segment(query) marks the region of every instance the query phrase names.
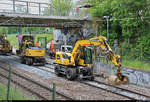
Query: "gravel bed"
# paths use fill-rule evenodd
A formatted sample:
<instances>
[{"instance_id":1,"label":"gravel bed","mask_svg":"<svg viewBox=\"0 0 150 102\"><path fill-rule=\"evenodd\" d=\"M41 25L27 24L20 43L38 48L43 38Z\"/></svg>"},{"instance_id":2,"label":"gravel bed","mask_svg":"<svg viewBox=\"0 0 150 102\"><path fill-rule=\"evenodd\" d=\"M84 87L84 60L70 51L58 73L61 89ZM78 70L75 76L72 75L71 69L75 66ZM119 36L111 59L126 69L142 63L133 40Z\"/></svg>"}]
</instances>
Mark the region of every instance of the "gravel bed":
<instances>
[{"instance_id":1,"label":"gravel bed","mask_svg":"<svg viewBox=\"0 0 150 102\"><path fill-rule=\"evenodd\" d=\"M50 78L49 78L44 81L50 84L55 83L56 83L57 87L57 90L60 90L68 94L68 96L75 97L75 99L80 100L126 100L128 99L121 96L114 94L110 92L105 91L101 89L86 85L87 84L83 84L76 81L71 81L65 80L61 78L54 79Z\"/></svg>"}]
</instances>

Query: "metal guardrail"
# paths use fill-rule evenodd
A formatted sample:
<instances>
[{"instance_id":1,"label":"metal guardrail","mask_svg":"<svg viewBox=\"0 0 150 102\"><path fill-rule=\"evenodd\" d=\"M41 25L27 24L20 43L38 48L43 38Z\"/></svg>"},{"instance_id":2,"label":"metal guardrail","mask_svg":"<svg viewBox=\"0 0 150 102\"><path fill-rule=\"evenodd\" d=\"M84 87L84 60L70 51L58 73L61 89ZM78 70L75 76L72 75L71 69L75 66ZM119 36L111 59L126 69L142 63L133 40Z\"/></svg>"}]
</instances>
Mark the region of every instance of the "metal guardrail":
<instances>
[{"instance_id":1,"label":"metal guardrail","mask_svg":"<svg viewBox=\"0 0 150 102\"><path fill-rule=\"evenodd\" d=\"M48 15L46 14L50 15L52 11L52 5L48 3L44 3L32 2L27 1L13 0L1 0L0 3L0 12L3 13L14 13L29 14L44 15Z\"/></svg>"},{"instance_id":2,"label":"metal guardrail","mask_svg":"<svg viewBox=\"0 0 150 102\"><path fill-rule=\"evenodd\" d=\"M43 15L49 16L63 16L61 15L60 14L62 13L66 15L63 15L64 16L77 17L81 17L77 14L76 9L77 8L72 8L71 10L67 11L61 11L58 9L54 7L52 7L52 4L48 3L33 2L20 0L0 0L0 13L4 13L19 14L35 15L45 16Z\"/></svg>"}]
</instances>

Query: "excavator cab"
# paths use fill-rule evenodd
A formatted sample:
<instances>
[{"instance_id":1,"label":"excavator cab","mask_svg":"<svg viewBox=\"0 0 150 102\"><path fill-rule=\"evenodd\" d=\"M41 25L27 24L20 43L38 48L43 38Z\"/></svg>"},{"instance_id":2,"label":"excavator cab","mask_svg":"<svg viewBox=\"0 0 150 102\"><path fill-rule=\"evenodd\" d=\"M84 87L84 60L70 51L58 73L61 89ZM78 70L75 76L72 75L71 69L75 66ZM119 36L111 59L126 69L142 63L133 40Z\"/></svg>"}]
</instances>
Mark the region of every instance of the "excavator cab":
<instances>
[{"instance_id":1,"label":"excavator cab","mask_svg":"<svg viewBox=\"0 0 150 102\"><path fill-rule=\"evenodd\" d=\"M92 64L92 49L89 47L85 47L85 46L81 49L81 53L80 58L84 60L84 64Z\"/></svg>"}]
</instances>

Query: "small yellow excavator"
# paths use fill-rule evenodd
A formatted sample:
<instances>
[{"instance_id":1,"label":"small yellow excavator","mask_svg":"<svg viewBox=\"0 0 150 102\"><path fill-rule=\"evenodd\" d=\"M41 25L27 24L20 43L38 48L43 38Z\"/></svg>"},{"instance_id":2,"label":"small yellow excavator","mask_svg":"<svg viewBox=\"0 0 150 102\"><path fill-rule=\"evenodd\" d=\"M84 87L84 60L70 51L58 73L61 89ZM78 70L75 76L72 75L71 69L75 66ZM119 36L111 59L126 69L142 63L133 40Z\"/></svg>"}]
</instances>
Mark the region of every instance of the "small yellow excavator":
<instances>
[{"instance_id":1,"label":"small yellow excavator","mask_svg":"<svg viewBox=\"0 0 150 102\"><path fill-rule=\"evenodd\" d=\"M24 35L22 39L21 45L19 46L19 50L17 52L21 58L21 63L24 63L28 65L33 65L34 63L42 65L45 65L45 61L46 62L44 57L45 53L45 49L41 48L35 47L34 42L34 37L32 36Z\"/></svg>"},{"instance_id":2,"label":"small yellow excavator","mask_svg":"<svg viewBox=\"0 0 150 102\"><path fill-rule=\"evenodd\" d=\"M0 35L0 56L1 54L6 55L8 53L12 53L12 46L11 46L9 41L5 38L5 35Z\"/></svg>"},{"instance_id":3,"label":"small yellow excavator","mask_svg":"<svg viewBox=\"0 0 150 102\"><path fill-rule=\"evenodd\" d=\"M78 40L75 44L73 49L71 53L67 52L56 52L55 60L56 60L55 72L58 76L65 75L67 79L72 80L76 79L77 78L81 79L86 78L87 78L90 80L94 80L93 70L92 59L92 50L90 46L100 46L102 49L107 55L108 59L110 59L117 69L117 71L116 75L111 75L108 77L108 81L117 84L124 84L128 83L128 79L127 77L122 75L122 70L119 68L121 67L120 56L115 55L115 54L110 47L107 42L107 41L106 37L102 36L98 36L100 37L95 37L88 40Z\"/></svg>"}]
</instances>

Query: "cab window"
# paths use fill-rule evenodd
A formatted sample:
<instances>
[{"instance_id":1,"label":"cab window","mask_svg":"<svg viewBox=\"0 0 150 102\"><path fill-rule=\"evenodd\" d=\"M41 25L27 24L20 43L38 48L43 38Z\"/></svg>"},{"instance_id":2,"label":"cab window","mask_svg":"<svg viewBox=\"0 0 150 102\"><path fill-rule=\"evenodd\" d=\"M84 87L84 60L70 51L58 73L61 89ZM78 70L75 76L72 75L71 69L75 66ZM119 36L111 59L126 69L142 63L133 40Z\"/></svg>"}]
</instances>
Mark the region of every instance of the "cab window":
<instances>
[{"instance_id":1,"label":"cab window","mask_svg":"<svg viewBox=\"0 0 150 102\"><path fill-rule=\"evenodd\" d=\"M60 59L60 55L57 55L57 59Z\"/></svg>"}]
</instances>

